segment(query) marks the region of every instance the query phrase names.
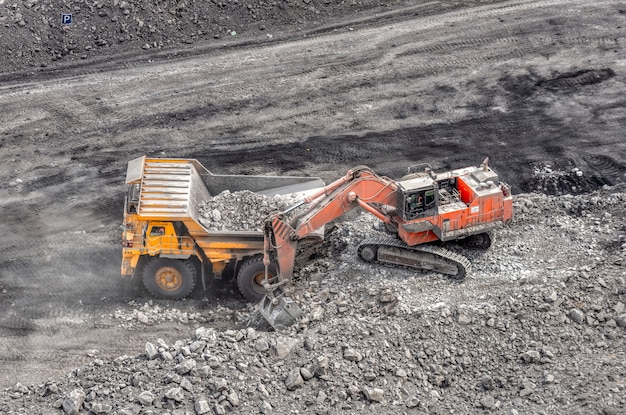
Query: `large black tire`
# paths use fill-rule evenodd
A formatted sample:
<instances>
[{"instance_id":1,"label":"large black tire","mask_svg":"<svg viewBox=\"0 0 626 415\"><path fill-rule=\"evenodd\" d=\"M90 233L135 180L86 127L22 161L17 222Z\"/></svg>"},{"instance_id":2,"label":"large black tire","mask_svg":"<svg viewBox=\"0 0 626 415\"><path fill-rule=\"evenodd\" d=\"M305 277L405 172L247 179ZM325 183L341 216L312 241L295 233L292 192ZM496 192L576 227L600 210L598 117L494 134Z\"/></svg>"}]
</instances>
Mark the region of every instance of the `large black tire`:
<instances>
[{"instance_id":1,"label":"large black tire","mask_svg":"<svg viewBox=\"0 0 626 415\"><path fill-rule=\"evenodd\" d=\"M143 282L146 289L154 296L158 298L171 299L182 299L189 295L195 286L196 280L196 269L189 261L164 258L156 258L149 261L144 268L143 273Z\"/></svg>"},{"instance_id":2,"label":"large black tire","mask_svg":"<svg viewBox=\"0 0 626 415\"><path fill-rule=\"evenodd\" d=\"M251 302L259 302L265 296L266 292L261 284L263 279L265 278L265 268L262 255L257 255L244 260L238 269L236 278L238 289L245 298ZM270 263L268 270L270 279L277 275L277 270L275 264Z\"/></svg>"}]
</instances>

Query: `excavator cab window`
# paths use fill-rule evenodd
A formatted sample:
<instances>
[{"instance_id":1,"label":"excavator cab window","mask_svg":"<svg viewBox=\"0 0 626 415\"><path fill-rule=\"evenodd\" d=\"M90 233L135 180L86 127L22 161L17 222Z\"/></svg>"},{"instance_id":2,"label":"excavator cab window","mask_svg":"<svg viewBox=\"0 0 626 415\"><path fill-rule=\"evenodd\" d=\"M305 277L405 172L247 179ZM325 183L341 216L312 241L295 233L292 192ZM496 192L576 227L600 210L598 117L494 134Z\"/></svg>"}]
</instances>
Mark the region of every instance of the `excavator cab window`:
<instances>
[{"instance_id":1,"label":"excavator cab window","mask_svg":"<svg viewBox=\"0 0 626 415\"><path fill-rule=\"evenodd\" d=\"M433 189L429 189L431 190L427 190L424 192L425 208L427 211L432 210L435 206L436 201L435 194L435 190Z\"/></svg>"},{"instance_id":2,"label":"excavator cab window","mask_svg":"<svg viewBox=\"0 0 626 415\"><path fill-rule=\"evenodd\" d=\"M407 221L436 214L436 207L437 201L435 188L430 188L428 189L422 189L405 193L404 195L403 212L403 219Z\"/></svg>"}]
</instances>

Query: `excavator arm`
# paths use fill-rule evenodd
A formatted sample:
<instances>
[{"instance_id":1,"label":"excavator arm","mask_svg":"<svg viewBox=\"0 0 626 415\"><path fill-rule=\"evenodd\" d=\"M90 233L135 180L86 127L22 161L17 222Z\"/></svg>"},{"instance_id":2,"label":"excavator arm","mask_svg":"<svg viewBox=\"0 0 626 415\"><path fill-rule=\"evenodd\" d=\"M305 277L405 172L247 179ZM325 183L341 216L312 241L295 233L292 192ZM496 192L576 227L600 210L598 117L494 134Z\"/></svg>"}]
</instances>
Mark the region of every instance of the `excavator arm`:
<instances>
[{"instance_id":1,"label":"excavator arm","mask_svg":"<svg viewBox=\"0 0 626 415\"><path fill-rule=\"evenodd\" d=\"M304 199L304 202L296 206L306 206L304 213L297 215L290 219L286 213L282 212L271 215L265 222L265 260L269 261L272 254L277 266L278 282L282 285L287 284L292 278L297 247L299 242L311 237L319 229L348 212L359 207L379 218L384 223L393 224L392 216L395 211L396 195L397 187L394 181L384 177L379 176L367 167L361 166L348 171L345 176Z\"/></svg>"}]
</instances>

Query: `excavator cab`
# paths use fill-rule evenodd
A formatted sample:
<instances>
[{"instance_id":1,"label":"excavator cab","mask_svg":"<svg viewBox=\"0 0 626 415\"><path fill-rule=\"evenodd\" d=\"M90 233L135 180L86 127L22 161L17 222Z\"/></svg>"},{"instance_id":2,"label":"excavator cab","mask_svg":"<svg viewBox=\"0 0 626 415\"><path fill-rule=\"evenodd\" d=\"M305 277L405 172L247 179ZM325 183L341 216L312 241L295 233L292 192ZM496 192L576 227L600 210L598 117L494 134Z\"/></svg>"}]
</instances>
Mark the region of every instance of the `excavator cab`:
<instances>
[{"instance_id":1,"label":"excavator cab","mask_svg":"<svg viewBox=\"0 0 626 415\"><path fill-rule=\"evenodd\" d=\"M416 219L437 215L438 203L437 183L429 176L424 175L407 180L398 182L398 196L397 205L401 216L404 221L412 221Z\"/></svg>"}]
</instances>

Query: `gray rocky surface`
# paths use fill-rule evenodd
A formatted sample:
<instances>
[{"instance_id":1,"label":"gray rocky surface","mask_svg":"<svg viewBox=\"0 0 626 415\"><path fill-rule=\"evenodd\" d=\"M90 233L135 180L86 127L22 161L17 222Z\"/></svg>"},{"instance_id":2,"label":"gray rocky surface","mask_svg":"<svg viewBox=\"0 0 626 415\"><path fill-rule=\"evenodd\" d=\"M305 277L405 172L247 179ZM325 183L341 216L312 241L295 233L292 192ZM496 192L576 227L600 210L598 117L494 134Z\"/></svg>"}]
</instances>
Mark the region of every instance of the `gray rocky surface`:
<instances>
[{"instance_id":1,"label":"gray rocky surface","mask_svg":"<svg viewBox=\"0 0 626 415\"><path fill-rule=\"evenodd\" d=\"M626 408L624 306L626 299L626 252L617 236L626 226L623 207L626 197L623 186L603 189L589 195L572 196L520 195L515 198L516 214L513 225L499 230L495 244L485 252L451 246L473 259L474 273L460 284L435 274L416 274L409 270L374 266L358 261L355 251L359 239L382 231L378 221L365 213L338 224L322 245L317 247L318 256L298 267L294 298L306 312L296 325L280 333L258 326L247 326L256 307L225 311L233 315L233 326L221 329L202 326L204 316L185 316L188 324L198 325L194 337L167 343L161 338L147 343L143 354L95 361L64 376L39 385L16 385L0 393L0 413L15 414L29 408L46 413L133 413L174 414L369 413L388 414L411 413L540 413L563 414L620 413ZM160 324L154 313L181 319L180 313L147 303L135 305L147 318L143 323L134 311L115 317L132 329L133 324Z\"/></svg>"},{"instance_id":2,"label":"gray rocky surface","mask_svg":"<svg viewBox=\"0 0 626 415\"><path fill-rule=\"evenodd\" d=\"M0 2L0 55L3 72L61 66L88 60L97 61L112 54L127 53L129 61L145 55L146 60L150 59L150 53L174 46L191 48L197 42L209 42L216 47L224 46L227 41L263 36L270 42L279 39L282 32L315 28L320 21L378 7L386 8L390 4L399 2L348 1L286 0L278 2L253 0L242 3L235 0L217 1L197 1L181 2L172 0L158 1L121 0L85 2L78 0L26 0L28 1ZM61 14L72 14L72 24L62 24Z\"/></svg>"}]
</instances>

